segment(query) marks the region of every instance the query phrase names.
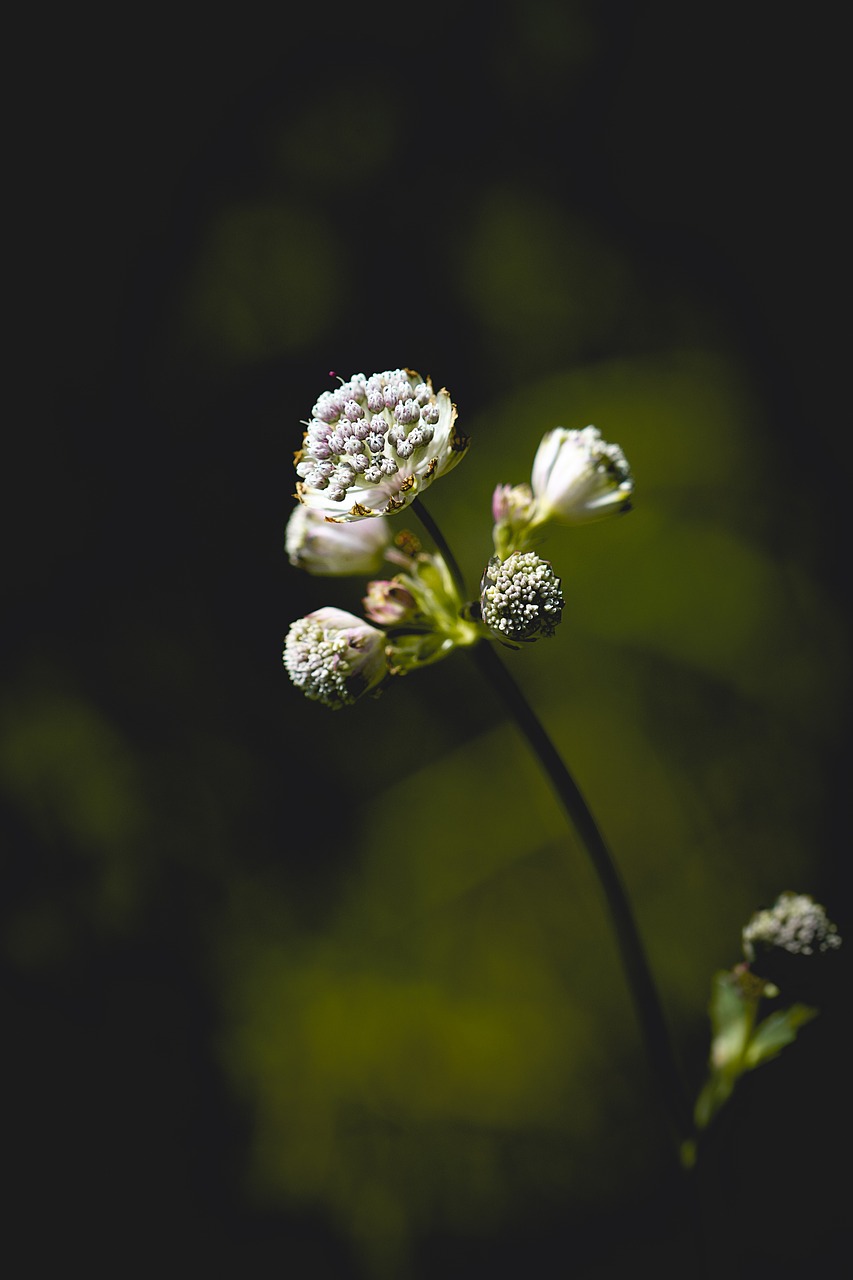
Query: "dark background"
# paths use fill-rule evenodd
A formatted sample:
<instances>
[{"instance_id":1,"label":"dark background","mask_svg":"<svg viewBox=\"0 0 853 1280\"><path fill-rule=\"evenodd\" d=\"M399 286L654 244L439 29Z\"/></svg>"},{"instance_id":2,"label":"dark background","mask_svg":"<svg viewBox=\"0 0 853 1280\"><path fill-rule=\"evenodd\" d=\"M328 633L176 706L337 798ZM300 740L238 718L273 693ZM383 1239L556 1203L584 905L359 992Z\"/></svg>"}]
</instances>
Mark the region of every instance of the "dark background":
<instances>
[{"instance_id":1,"label":"dark background","mask_svg":"<svg viewBox=\"0 0 853 1280\"><path fill-rule=\"evenodd\" d=\"M329 376L409 364L449 387L475 443L465 463L434 490L434 510L459 538L474 582L489 549L488 499L495 482L524 479L540 434L559 420L524 410L575 393L572 410L626 447L650 502L675 528L702 521L736 539L729 568L754 553L787 594L761 614L745 675L655 636L659 610L712 593L718 621L730 597L713 539L694 563L647 565L642 609L629 596L630 520L584 545L622 585L628 637L620 639L619 609L588 589L573 653L602 656L614 705L589 675L590 793L609 804L608 767L632 777L631 744L652 744L688 813L695 869L674 885L664 853L631 862L628 834L652 847L658 817L633 817L630 793L612 821L694 1087L701 1081L709 972L736 962L739 924L784 887L815 893L844 928L849 759L847 491L849 299L848 100L841 28L831 9L536 2L477 11L439 3L421 11L328 6L271 17L244 11L63 11L14 41L13 212L10 373L24 393L9 422L2 726L8 1153L35 1272L47 1257L84 1258L88 1270L123 1274L168 1259L232 1275L615 1275L640 1264L662 1275L697 1274L661 1153L639 1053L606 942L584 970L557 915L527 927L554 933L541 972L573 967L605 1023L625 1022L587 1069L616 1072L584 1135L525 1109L538 1088L535 1070L497 1119L453 1085L434 1112L408 1111L391 1088L362 1097L329 1179L256 1154L290 1139L324 1090L356 1106L332 1068L340 1049L292 1050L287 1013L268 1052L262 999L312 962L332 990L322 948L371 947L384 909L346 907L379 837L364 818L384 782L399 789L462 742L497 744L495 785L542 821L541 902L553 902L559 840L537 781L500 744L501 711L454 658L347 723L299 700L280 669L280 640L291 620L323 602L358 605L359 585L311 581L290 568L282 550L300 426ZM704 1216L719 1274L788 1276L847 1247L833 1150L845 1118L841 961L815 998L824 1011L797 1047L745 1083L709 1154ZM632 398L683 350L713 354L708 417L730 402L747 425L708 480L678 487L678 446L656 432L653 395L632 444ZM430 800L447 857L498 800L482 781ZM396 1015L380 982L364 1070L392 1062ZM423 972L392 933L365 981ZM534 698L549 708L557 648L527 664ZM618 422L604 422L593 389L613 385L609 367L623 369ZM758 693L762 645L786 655L766 697ZM558 740L578 751L569 698L553 711ZM499 950L509 924L492 901L483 934ZM701 361L686 373L685 405L705 403ZM381 1206L368 1218L357 1191L372 1178ZM430 938L430 892L408 897ZM444 1147L418 1134L440 1113ZM685 415L684 456L704 456ZM276 1103L276 1052L292 1064ZM403 831L387 869L408 864ZM453 1044L453 1026L437 1018L436 1042ZM678 893L704 912L687 920ZM440 971L454 989L451 953Z\"/></svg>"}]
</instances>

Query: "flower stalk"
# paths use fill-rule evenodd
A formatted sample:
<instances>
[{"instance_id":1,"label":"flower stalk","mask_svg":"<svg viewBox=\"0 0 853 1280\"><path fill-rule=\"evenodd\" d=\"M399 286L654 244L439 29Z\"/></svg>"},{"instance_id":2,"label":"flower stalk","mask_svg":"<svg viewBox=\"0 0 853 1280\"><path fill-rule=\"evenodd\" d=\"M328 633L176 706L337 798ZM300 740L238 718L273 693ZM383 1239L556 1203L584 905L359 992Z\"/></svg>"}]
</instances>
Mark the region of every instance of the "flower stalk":
<instances>
[{"instance_id":1,"label":"flower stalk","mask_svg":"<svg viewBox=\"0 0 853 1280\"><path fill-rule=\"evenodd\" d=\"M646 953L621 876L585 798L547 732L493 646L486 640L468 648L473 662L495 690L545 772L569 820L576 831L593 865L613 924L620 955L649 1061L678 1151L687 1149L693 1137L691 1111L676 1062L666 1021ZM413 506L451 572L464 599L464 579L444 535L420 499L415 499Z\"/></svg>"},{"instance_id":2,"label":"flower stalk","mask_svg":"<svg viewBox=\"0 0 853 1280\"><path fill-rule=\"evenodd\" d=\"M639 1025L662 1105L668 1118L672 1135L680 1152L692 1138L693 1128L688 1104L663 1011L642 940L618 869L584 796L541 722L493 646L485 641L469 650L472 660L498 695L542 767L592 863L607 905Z\"/></svg>"},{"instance_id":3,"label":"flower stalk","mask_svg":"<svg viewBox=\"0 0 853 1280\"><path fill-rule=\"evenodd\" d=\"M445 539L439 527L420 498L415 497L412 502L413 508L424 527L427 531L450 572L457 589L462 600L466 599L467 591L464 576L449 545Z\"/></svg>"}]
</instances>

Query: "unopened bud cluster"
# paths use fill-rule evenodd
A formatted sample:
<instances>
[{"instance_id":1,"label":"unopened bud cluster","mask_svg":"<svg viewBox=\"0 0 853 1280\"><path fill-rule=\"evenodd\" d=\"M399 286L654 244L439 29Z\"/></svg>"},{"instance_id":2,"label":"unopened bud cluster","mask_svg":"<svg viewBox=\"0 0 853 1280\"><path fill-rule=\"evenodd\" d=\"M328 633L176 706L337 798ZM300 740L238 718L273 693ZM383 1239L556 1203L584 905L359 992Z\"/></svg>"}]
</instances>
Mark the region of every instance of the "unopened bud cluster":
<instances>
[{"instance_id":1,"label":"unopened bud cluster","mask_svg":"<svg viewBox=\"0 0 853 1280\"><path fill-rule=\"evenodd\" d=\"M524 643L552 635L561 619L564 602L560 580L556 576L550 563L532 552L511 554L504 562L497 556L492 557L483 577L480 601L481 620L496 637L511 644Z\"/></svg>"},{"instance_id":2,"label":"unopened bud cluster","mask_svg":"<svg viewBox=\"0 0 853 1280\"><path fill-rule=\"evenodd\" d=\"M293 623L285 640L283 660L291 680L310 699L318 701L334 710L353 703L366 693L375 692L388 674L384 633L348 612L331 607L320 609Z\"/></svg>"}]
</instances>

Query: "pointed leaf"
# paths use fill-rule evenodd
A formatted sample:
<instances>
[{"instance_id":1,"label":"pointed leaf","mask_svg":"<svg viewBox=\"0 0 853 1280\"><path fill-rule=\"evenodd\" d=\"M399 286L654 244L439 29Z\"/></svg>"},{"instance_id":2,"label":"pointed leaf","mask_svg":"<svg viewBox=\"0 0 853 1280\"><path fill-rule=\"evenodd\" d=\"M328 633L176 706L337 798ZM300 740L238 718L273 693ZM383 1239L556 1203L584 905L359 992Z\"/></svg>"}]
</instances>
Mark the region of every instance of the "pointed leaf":
<instances>
[{"instance_id":1,"label":"pointed leaf","mask_svg":"<svg viewBox=\"0 0 853 1280\"><path fill-rule=\"evenodd\" d=\"M775 1012L762 1021L750 1039L744 1057L745 1069L752 1069L776 1056L784 1047L795 1039L799 1028L817 1016L818 1010L802 1004L795 1004L784 1010Z\"/></svg>"}]
</instances>

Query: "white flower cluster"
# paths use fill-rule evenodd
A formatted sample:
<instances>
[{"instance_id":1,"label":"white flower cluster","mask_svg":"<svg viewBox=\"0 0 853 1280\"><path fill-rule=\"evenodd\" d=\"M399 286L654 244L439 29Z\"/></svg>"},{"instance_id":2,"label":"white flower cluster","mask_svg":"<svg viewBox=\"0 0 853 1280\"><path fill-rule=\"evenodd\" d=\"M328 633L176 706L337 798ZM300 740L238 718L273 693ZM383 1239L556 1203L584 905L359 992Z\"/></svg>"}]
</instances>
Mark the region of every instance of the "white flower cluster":
<instances>
[{"instance_id":1,"label":"white flower cluster","mask_svg":"<svg viewBox=\"0 0 853 1280\"><path fill-rule=\"evenodd\" d=\"M515 552L502 562L497 555L492 557L483 577L480 601L481 619L495 636L512 644L531 641L543 636L552 636L561 619L564 602L559 578L555 575L551 564L532 552Z\"/></svg>"},{"instance_id":2,"label":"white flower cluster","mask_svg":"<svg viewBox=\"0 0 853 1280\"><path fill-rule=\"evenodd\" d=\"M367 693L378 694L389 676L404 674L442 659L455 649L490 639L514 647L553 635L565 609L561 583L550 563L534 552L544 524L579 524L629 510L634 483L620 446L607 443L593 425L578 431L557 427L543 435L533 461L530 484L498 485L492 501L494 553L483 575L478 600L467 599L462 575L419 502L415 509L442 550L427 553L406 529L392 539L386 518L406 508L436 479L450 471L466 453L469 442L456 426L457 410L445 388L435 393L431 380L405 367L370 375L356 374L321 393L304 428L302 447L295 455L297 504L288 521L285 544L290 563L315 575L376 574L389 561L404 571L370 581L362 603L368 622L336 608L322 608L292 624L282 654L290 679L309 697L335 709L352 704Z\"/></svg>"},{"instance_id":3,"label":"white flower cluster","mask_svg":"<svg viewBox=\"0 0 853 1280\"><path fill-rule=\"evenodd\" d=\"M781 894L772 907L756 913L742 932L743 953L751 964L755 962L757 953L778 949L794 954L808 955L838 949L842 941L835 924L829 921L825 908L808 896L787 891Z\"/></svg>"},{"instance_id":4,"label":"white flower cluster","mask_svg":"<svg viewBox=\"0 0 853 1280\"><path fill-rule=\"evenodd\" d=\"M469 441L456 427L457 412L446 389L435 393L430 380L409 369L394 369L368 377L357 373L334 390L324 391L315 404L303 438L303 447L295 456L297 476L296 495L303 504L334 521L348 521L391 514L407 506L437 478L453 468L466 452Z\"/></svg>"}]
</instances>

